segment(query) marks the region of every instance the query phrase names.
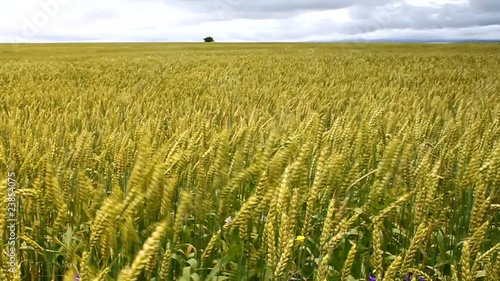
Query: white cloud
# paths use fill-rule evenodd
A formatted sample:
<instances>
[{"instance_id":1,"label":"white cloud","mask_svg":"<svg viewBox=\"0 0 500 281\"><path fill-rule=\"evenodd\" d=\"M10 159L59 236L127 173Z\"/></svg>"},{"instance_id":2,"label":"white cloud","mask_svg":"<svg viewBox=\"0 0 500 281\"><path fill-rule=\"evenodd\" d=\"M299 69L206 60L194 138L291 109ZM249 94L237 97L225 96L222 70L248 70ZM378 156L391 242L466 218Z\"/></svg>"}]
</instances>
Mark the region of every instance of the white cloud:
<instances>
[{"instance_id":1,"label":"white cloud","mask_svg":"<svg viewBox=\"0 0 500 281\"><path fill-rule=\"evenodd\" d=\"M426 7L437 6L448 4L455 4L453 5L460 4L465 4L469 2L466 0L405 0L404 2L407 4L414 6Z\"/></svg>"},{"instance_id":2,"label":"white cloud","mask_svg":"<svg viewBox=\"0 0 500 281\"><path fill-rule=\"evenodd\" d=\"M294 0L269 2L265 0L244 1L240 0L87 0L17 0L0 2L0 42L129 41L200 41L206 36L212 36L218 41L284 41L385 39L432 40L499 39L500 15L499 5L493 0L465 0L340 0L336 1L324 0ZM264 10L260 4L267 3Z\"/></svg>"}]
</instances>

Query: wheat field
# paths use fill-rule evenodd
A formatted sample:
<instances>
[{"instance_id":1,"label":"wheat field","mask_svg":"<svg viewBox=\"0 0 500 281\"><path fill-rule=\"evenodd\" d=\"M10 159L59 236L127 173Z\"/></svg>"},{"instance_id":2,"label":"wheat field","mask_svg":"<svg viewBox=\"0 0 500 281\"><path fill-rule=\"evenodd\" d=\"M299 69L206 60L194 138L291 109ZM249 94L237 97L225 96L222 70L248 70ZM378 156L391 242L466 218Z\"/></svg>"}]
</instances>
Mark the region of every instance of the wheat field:
<instances>
[{"instance_id":1,"label":"wheat field","mask_svg":"<svg viewBox=\"0 0 500 281\"><path fill-rule=\"evenodd\" d=\"M218 44L122 44L74 44L0 45L0 244L0 280L128 281L193 280L343 280L402 280L499 281L500 277L500 44Z\"/></svg>"}]
</instances>

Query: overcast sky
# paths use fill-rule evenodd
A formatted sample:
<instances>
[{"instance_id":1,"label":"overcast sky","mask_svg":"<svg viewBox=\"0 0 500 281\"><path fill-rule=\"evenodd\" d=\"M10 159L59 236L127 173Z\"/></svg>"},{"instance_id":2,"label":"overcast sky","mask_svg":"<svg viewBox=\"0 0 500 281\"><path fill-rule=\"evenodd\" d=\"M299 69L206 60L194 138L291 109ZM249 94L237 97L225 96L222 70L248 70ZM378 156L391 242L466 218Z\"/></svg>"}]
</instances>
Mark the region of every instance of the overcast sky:
<instances>
[{"instance_id":1,"label":"overcast sky","mask_svg":"<svg viewBox=\"0 0 500 281\"><path fill-rule=\"evenodd\" d=\"M274 41L399 40L500 40L500 0L314 0L106 0L19 0L11 1L1 0L0 5L0 42L92 42L169 41L198 42L208 35L221 42Z\"/></svg>"}]
</instances>

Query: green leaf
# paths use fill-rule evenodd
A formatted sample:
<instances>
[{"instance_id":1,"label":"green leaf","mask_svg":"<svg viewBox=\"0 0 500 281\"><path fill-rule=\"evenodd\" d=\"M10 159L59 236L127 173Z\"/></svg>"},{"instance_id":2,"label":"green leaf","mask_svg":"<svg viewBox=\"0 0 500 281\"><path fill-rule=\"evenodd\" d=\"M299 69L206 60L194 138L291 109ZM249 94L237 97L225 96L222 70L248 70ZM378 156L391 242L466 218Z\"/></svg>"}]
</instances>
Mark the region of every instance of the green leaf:
<instances>
[{"instance_id":1,"label":"green leaf","mask_svg":"<svg viewBox=\"0 0 500 281\"><path fill-rule=\"evenodd\" d=\"M200 279L199 275L196 273L194 273L191 275L191 279L195 281L199 281Z\"/></svg>"},{"instance_id":2,"label":"green leaf","mask_svg":"<svg viewBox=\"0 0 500 281\"><path fill-rule=\"evenodd\" d=\"M191 267L187 267L183 268L182 272L182 276L183 280L190 280L191 274Z\"/></svg>"},{"instance_id":3,"label":"green leaf","mask_svg":"<svg viewBox=\"0 0 500 281\"><path fill-rule=\"evenodd\" d=\"M191 267L195 269L196 269L198 265L198 261L196 259L192 258L188 260L187 263L190 264Z\"/></svg>"}]
</instances>

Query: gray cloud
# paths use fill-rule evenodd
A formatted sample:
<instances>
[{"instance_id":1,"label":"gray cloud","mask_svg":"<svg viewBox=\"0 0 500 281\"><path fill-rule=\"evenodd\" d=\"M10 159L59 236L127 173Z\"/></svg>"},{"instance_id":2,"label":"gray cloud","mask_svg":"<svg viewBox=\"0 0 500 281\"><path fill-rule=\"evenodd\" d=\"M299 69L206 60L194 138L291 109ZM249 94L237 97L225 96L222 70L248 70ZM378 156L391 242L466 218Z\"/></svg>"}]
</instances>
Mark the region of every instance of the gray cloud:
<instances>
[{"instance_id":1,"label":"gray cloud","mask_svg":"<svg viewBox=\"0 0 500 281\"><path fill-rule=\"evenodd\" d=\"M476 10L478 11L482 11L493 12L493 11L500 12L500 1L496 0L469 0L470 5Z\"/></svg>"},{"instance_id":2,"label":"gray cloud","mask_svg":"<svg viewBox=\"0 0 500 281\"><path fill-rule=\"evenodd\" d=\"M500 12L491 12L491 11L480 13L475 12L469 5L452 5L449 4L438 7L418 7L409 5L405 5L389 10L374 10L370 11L364 7L359 7L351 8L354 23L350 23L338 28L349 34L358 33L371 32L381 29L413 29L417 30L451 28L459 28L494 25L500 25ZM379 14L385 14L382 19Z\"/></svg>"},{"instance_id":3,"label":"gray cloud","mask_svg":"<svg viewBox=\"0 0 500 281\"><path fill-rule=\"evenodd\" d=\"M368 8L390 3L397 1L392 0L322 0L276 0L272 1L264 0L247 1L243 0L173 0L175 4L203 14L207 17L214 20L251 19L277 19L288 18L304 12L316 11L331 10L360 6Z\"/></svg>"},{"instance_id":4,"label":"gray cloud","mask_svg":"<svg viewBox=\"0 0 500 281\"><path fill-rule=\"evenodd\" d=\"M70 40L179 41L198 41L206 35L214 36L217 41L286 41L376 40L380 39L395 40L441 40L500 39L500 0L442 0L428 1L378 0L188 0L111 0L104 2L97 0L90 0L91 4L72 2L75 6L70 5L61 7L60 18L51 16L50 23L37 29L41 30L27 39L44 41L51 40L59 41ZM6 8L0 4L0 41L16 31L13 27L2 27L2 11ZM23 25L17 26L17 30L23 30ZM414 6L408 3L419 3ZM15 26L13 22L6 23Z\"/></svg>"},{"instance_id":5,"label":"gray cloud","mask_svg":"<svg viewBox=\"0 0 500 281\"><path fill-rule=\"evenodd\" d=\"M350 35L368 33L386 29L408 29L417 30L476 27L481 26L500 25L500 0L471 0L467 3L462 2L450 3L440 5L436 4L428 6L413 6L397 0L356 0L352 1L346 0L335 1L327 0L277 0L273 1L263 0L246 1L242 0L174 0L176 4L200 13L200 20L225 21L236 19L279 19L286 20L305 12L313 11L332 10L344 8L348 9L352 21L340 24L332 20L325 20L317 24L308 34L316 34L330 32ZM293 31L280 30L284 34L288 34L292 37Z\"/></svg>"}]
</instances>

